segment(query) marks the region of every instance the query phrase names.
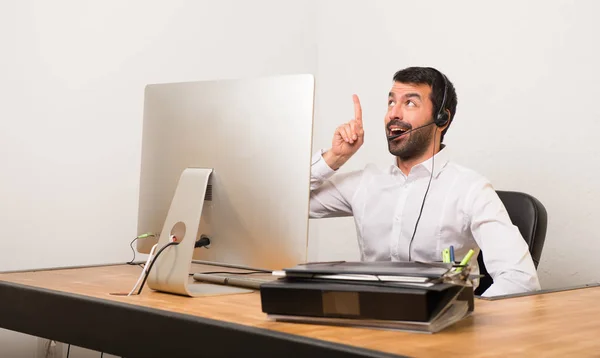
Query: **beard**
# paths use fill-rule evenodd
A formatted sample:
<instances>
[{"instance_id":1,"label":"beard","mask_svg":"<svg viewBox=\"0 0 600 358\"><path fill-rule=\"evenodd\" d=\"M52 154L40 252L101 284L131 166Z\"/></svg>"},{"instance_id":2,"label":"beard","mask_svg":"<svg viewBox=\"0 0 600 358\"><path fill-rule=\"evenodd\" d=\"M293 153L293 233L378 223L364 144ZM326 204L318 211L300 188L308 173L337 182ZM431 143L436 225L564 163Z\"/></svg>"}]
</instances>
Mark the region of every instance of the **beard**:
<instances>
[{"instance_id":1,"label":"beard","mask_svg":"<svg viewBox=\"0 0 600 358\"><path fill-rule=\"evenodd\" d=\"M419 157L425 153L434 137L432 133L435 126L424 130L416 130L411 132L404 136L403 136L396 140L388 141L388 148L391 154L399 158L404 161Z\"/></svg>"}]
</instances>

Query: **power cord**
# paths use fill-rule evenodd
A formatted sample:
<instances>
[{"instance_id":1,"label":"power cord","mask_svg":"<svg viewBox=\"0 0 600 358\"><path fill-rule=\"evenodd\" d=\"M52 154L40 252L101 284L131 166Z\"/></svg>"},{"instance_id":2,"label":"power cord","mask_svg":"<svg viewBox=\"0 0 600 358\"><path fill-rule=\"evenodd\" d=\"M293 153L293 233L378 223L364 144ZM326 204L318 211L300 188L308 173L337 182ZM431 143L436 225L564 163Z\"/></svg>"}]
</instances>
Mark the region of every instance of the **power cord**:
<instances>
[{"instance_id":1,"label":"power cord","mask_svg":"<svg viewBox=\"0 0 600 358\"><path fill-rule=\"evenodd\" d=\"M149 268L149 263L150 263L158 245L159 244L155 244L152 248L142 271L139 277L131 291L129 292L127 296L132 296L138 286L144 277L147 273L147 268Z\"/></svg>"},{"instance_id":2,"label":"power cord","mask_svg":"<svg viewBox=\"0 0 600 358\"><path fill-rule=\"evenodd\" d=\"M157 259L160 255L167 247L179 244L176 237L172 234L169 238L170 242L164 245L155 255L154 253L159 244L155 244L152 248L138 280L132 289L126 296L132 296L139 284L137 295L141 294L141 293L149 275L149 273ZM202 235L200 239L195 243L195 248L206 247L210 245L210 238L204 235ZM152 234L144 234L136 238L132 243L139 238L143 238L153 236Z\"/></svg>"},{"instance_id":3,"label":"power cord","mask_svg":"<svg viewBox=\"0 0 600 358\"><path fill-rule=\"evenodd\" d=\"M127 296L129 296L133 295L136 289L143 279L145 283L145 277L146 275L147 277L150 266L149 265L153 259L156 250L158 246L157 242L152 248L148 256L146 263L142 267L144 268L143 269L136 283L132 289L128 294ZM169 239L170 243L174 243L178 241L177 240L175 236L171 235ZM164 246L161 250L161 252L164 248Z\"/></svg>"},{"instance_id":4,"label":"power cord","mask_svg":"<svg viewBox=\"0 0 600 358\"><path fill-rule=\"evenodd\" d=\"M178 245L180 242L172 241L162 247L151 260L150 265L146 264L147 270L145 268L142 273L144 277L142 282L137 293L139 295L142 291L148 276L154 264L161 253L168 247L174 245ZM200 239L195 243L195 248L204 247L210 245L210 238L204 235L202 235ZM176 240L175 236L171 236L171 240Z\"/></svg>"},{"instance_id":5,"label":"power cord","mask_svg":"<svg viewBox=\"0 0 600 358\"><path fill-rule=\"evenodd\" d=\"M139 295L142 291L148 277L149 273L151 270L156 260L164 250L170 246L178 245L180 243L176 242L169 242L161 248L153 258L149 265L147 271L145 268L143 273L144 277L142 282L137 293Z\"/></svg>"}]
</instances>

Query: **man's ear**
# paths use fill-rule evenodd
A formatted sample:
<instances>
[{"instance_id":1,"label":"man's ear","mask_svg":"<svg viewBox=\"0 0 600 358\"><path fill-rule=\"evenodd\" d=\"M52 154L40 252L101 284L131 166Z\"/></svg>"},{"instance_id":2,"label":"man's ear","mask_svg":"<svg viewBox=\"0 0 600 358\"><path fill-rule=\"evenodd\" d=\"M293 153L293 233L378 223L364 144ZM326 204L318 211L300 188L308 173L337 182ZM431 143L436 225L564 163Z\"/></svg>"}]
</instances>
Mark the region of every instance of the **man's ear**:
<instances>
[{"instance_id":1,"label":"man's ear","mask_svg":"<svg viewBox=\"0 0 600 358\"><path fill-rule=\"evenodd\" d=\"M446 124L442 127L439 129L443 131L444 130L450 125L453 119L452 119L450 110L448 109L444 110L446 111L448 116L448 120Z\"/></svg>"}]
</instances>

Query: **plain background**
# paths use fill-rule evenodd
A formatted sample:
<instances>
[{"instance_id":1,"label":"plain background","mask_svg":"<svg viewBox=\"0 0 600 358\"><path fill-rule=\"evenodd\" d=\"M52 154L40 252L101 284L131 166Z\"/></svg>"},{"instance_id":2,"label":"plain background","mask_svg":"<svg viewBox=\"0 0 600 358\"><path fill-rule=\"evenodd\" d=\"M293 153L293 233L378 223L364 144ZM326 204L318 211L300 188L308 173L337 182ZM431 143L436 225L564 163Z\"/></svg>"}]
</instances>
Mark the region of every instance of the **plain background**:
<instances>
[{"instance_id":1,"label":"plain background","mask_svg":"<svg viewBox=\"0 0 600 358\"><path fill-rule=\"evenodd\" d=\"M128 244L136 236L144 87L148 83L251 77L292 73L317 73L315 4L309 1L228 1L66 0L46 1L0 0L0 42L2 46L0 61L0 138L2 171L0 177L0 223L3 230L0 270L11 270L130 261L132 254ZM0 357L35 357L35 338L0 330ZM99 357L99 353L73 349L70 357Z\"/></svg>"},{"instance_id":2,"label":"plain background","mask_svg":"<svg viewBox=\"0 0 600 358\"><path fill-rule=\"evenodd\" d=\"M599 216L600 187L595 180L600 171L596 138L600 129L600 110L597 103L600 55L595 35L600 33L600 24L594 21L600 7L597 1L417 1L392 0L250 1L150 1L0 0L0 164L0 223L2 229L0 271L129 261L129 242L136 234L136 226L144 85L153 83L248 77L293 73L313 73L316 77L314 149L329 147L334 128L353 117L351 94L359 94L363 107L366 136L365 146L342 170L360 169L370 161L386 167L392 162L384 141L383 118L393 72L412 65L433 66L446 73L458 91L458 112L445 140L455 161L488 177L497 189L525 191L537 197L548 209L549 226L539 271L542 287L550 288L594 282L600 280L600 248L595 222ZM310 220L309 259L359 259L353 221L348 219ZM0 330L0 354L15 357L35 357L35 338ZM93 352L80 350L72 357L95 356Z\"/></svg>"}]
</instances>

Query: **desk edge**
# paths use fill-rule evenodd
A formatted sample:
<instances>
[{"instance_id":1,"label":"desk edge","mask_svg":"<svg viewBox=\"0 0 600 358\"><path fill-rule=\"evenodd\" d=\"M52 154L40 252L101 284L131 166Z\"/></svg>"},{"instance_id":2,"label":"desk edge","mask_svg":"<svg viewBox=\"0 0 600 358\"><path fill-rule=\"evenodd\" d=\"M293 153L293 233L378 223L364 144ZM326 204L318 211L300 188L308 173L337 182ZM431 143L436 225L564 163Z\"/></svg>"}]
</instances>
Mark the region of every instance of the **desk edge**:
<instances>
[{"instance_id":1,"label":"desk edge","mask_svg":"<svg viewBox=\"0 0 600 358\"><path fill-rule=\"evenodd\" d=\"M250 347L259 354L285 353L286 357L322 354L332 357L399 357L384 352L250 326L122 302L5 281L0 280L0 327L23 333L67 343L94 350L127 357L144 356L148 357L165 354L173 356L173 349L164 346L165 332L178 332L168 337L170 345L182 348L187 353L205 353L209 356L250 353ZM238 342L238 344L222 344L224 340ZM206 343L197 343L203 336ZM161 332L157 332L156 327L160 327Z\"/></svg>"}]
</instances>

